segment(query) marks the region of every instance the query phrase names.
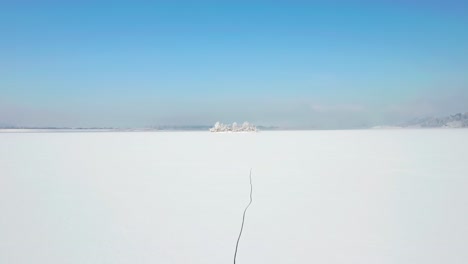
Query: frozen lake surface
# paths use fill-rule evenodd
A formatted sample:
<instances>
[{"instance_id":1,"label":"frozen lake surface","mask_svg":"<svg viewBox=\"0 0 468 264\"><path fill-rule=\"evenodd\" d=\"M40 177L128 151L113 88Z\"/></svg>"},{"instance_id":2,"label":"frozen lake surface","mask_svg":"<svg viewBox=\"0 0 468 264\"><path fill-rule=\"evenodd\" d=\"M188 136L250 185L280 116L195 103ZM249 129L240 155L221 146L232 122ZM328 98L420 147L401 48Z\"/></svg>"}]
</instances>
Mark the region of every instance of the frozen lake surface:
<instances>
[{"instance_id":1,"label":"frozen lake surface","mask_svg":"<svg viewBox=\"0 0 468 264\"><path fill-rule=\"evenodd\" d=\"M216 134L206 132L130 133L0 133L0 263L17 264L145 264L211 264L232 263L235 245L242 218L242 213L249 200L249 171L252 167L253 187L253 203L249 209L238 253L238 264L334 263L379 264L385 263L410 264L468 264L468 130L376 130L275 132Z\"/></svg>"}]
</instances>

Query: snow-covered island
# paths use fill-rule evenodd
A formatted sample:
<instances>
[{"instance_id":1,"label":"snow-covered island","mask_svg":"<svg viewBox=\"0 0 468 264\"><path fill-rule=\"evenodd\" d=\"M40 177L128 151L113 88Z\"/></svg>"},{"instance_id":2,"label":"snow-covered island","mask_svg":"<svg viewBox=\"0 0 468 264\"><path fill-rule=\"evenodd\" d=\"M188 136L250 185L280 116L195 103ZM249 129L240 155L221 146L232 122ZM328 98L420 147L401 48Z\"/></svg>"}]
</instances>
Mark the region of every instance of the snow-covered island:
<instances>
[{"instance_id":1,"label":"snow-covered island","mask_svg":"<svg viewBox=\"0 0 468 264\"><path fill-rule=\"evenodd\" d=\"M381 125L372 127L372 129L399 129L408 128L412 129L417 128L468 128L468 112L463 113L458 113L453 115L436 117L429 117L415 118L409 121L395 126L389 125Z\"/></svg>"},{"instance_id":2,"label":"snow-covered island","mask_svg":"<svg viewBox=\"0 0 468 264\"><path fill-rule=\"evenodd\" d=\"M208 130L211 132L258 132L257 127L247 122L244 122L240 127L235 121L232 125L220 123L221 122L216 122L214 126Z\"/></svg>"},{"instance_id":3,"label":"snow-covered island","mask_svg":"<svg viewBox=\"0 0 468 264\"><path fill-rule=\"evenodd\" d=\"M440 117L433 117L417 118L412 120L404 125L404 127L415 128L468 128L468 112L464 113L458 113L453 115Z\"/></svg>"}]
</instances>

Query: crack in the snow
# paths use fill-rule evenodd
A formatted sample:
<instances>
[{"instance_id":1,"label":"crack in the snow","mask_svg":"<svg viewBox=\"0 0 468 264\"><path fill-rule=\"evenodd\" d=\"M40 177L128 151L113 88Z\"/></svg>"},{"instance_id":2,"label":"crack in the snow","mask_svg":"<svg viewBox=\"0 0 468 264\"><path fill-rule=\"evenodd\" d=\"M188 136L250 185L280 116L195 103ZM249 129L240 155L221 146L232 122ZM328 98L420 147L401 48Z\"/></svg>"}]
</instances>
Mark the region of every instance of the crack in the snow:
<instances>
[{"instance_id":1,"label":"crack in the snow","mask_svg":"<svg viewBox=\"0 0 468 264\"><path fill-rule=\"evenodd\" d=\"M250 181L250 201L249 203L244 210L243 215L241 227L239 235L237 240L234 257L234 264L236 264L236 260L238 248L239 243L242 233L244 225L246 212L250 205L251 205L252 201L252 194L253 188L252 183L252 179L251 175L252 169L250 169L249 177Z\"/></svg>"}]
</instances>

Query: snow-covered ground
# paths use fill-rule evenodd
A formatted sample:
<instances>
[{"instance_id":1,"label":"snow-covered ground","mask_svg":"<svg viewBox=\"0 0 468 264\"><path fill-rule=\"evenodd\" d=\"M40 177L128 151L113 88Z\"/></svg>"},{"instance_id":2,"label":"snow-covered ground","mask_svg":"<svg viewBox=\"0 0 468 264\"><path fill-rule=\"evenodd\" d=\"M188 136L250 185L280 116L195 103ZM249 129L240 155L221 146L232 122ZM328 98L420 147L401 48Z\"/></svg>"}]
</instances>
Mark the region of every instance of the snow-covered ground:
<instances>
[{"instance_id":1,"label":"snow-covered ground","mask_svg":"<svg viewBox=\"0 0 468 264\"><path fill-rule=\"evenodd\" d=\"M252 168L253 186L253 203L249 209L238 253L237 264L335 263L394 264L468 263L468 130L375 130L232 133L186 132L162 133L0 133L0 263L89 264L151 263L166 264L210 264L231 263L244 207L249 201L249 169Z\"/></svg>"}]
</instances>

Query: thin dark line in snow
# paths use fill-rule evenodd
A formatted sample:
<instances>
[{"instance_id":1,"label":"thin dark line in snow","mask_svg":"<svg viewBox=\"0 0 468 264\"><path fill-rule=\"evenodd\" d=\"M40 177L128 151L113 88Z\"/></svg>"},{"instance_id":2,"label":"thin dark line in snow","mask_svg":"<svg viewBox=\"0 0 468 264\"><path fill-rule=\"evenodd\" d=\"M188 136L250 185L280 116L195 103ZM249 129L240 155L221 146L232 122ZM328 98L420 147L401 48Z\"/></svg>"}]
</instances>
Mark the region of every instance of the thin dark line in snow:
<instances>
[{"instance_id":1,"label":"thin dark line in snow","mask_svg":"<svg viewBox=\"0 0 468 264\"><path fill-rule=\"evenodd\" d=\"M236 260L238 248L239 243L242 233L244 225L246 213L247 209L248 209L252 202L252 191L253 193L252 179L251 175L252 169L250 169L249 177L250 183L250 201L244 210L243 215L241 227L239 235L237 240L234 257L234 264L236 264Z\"/></svg>"}]
</instances>

